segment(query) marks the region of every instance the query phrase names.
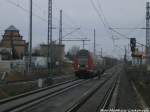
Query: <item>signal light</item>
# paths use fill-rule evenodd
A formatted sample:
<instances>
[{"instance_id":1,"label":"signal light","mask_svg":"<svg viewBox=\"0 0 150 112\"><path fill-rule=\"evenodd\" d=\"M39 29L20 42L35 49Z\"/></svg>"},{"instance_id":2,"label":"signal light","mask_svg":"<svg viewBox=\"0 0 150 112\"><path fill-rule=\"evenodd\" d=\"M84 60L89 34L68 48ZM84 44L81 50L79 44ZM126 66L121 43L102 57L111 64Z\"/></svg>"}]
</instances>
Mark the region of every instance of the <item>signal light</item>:
<instances>
[{"instance_id":1,"label":"signal light","mask_svg":"<svg viewBox=\"0 0 150 112\"><path fill-rule=\"evenodd\" d=\"M131 51L134 52L135 52L136 44L136 38L130 38L130 43Z\"/></svg>"}]
</instances>

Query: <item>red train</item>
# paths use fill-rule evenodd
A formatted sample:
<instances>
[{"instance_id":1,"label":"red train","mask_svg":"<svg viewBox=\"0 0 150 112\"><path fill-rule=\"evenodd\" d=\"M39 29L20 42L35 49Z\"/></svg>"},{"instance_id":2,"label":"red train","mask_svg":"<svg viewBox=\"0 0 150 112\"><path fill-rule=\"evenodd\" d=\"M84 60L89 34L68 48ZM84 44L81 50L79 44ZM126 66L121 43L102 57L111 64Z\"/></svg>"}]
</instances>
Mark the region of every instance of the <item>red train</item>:
<instances>
[{"instance_id":1,"label":"red train","mask_svg":"<svg viewBox=\"0 0 150 112\"><path fill-rule=\"evenodd\" d=\"M100 59L99 57L99 59L93 56L92 55L88 50L83 49L79 51L74 57L74 62L73 60L74 67L75 75L80 78L88 78L93 77L104 71L103 63L103 59L102 58Z\"/></svg>"}]
</instances>

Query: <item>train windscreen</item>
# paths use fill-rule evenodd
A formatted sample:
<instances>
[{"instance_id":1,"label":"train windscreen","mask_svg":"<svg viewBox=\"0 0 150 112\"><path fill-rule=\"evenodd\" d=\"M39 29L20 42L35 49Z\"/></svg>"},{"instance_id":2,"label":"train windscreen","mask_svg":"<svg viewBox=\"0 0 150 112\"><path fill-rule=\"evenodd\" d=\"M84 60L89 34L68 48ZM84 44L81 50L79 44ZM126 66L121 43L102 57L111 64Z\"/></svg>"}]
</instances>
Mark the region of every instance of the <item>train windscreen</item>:
<instances>
[{"instance_id":1,"label":"train windscreen","mask_svg":"<svg viewBox=\"0 0 150 112\"><path fill-rule=\"evenodd\" d=\"M88 59L89 52L86 50L80 50L77 54L78 61L80 65L84 67L87 63Z\"/></svg>"}]
</instances>

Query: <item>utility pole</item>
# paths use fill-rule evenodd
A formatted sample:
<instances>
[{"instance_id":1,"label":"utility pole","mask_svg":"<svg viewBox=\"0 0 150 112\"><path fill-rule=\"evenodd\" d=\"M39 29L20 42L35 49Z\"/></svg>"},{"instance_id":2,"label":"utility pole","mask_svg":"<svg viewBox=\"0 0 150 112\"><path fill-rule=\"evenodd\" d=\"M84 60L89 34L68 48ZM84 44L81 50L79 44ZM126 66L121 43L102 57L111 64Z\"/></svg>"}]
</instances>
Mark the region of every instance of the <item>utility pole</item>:
<instances>
[{"instance_id":1,"label":"utility pole","mask_svg":"<svg viewBox=\"0 0 150 112\"><path fill-rule=\"evenodd\" d=\"M103 49L101 47L101 57L103 57Z\"/></svg>"},{"instance_id":2,"label":"utility pole","mask_svg":"<svg viewBox=\"0 0 150 112\"><path fill-rule=\"evenodd\" d=\"M87 40L83 39L84 40L78 40L83 42L83 49L85 49L85 41L89 41L91 40ZM76 41L78 41L77 39Z\"/></svg>"},{"instance_id":3,"label":"utility pole","mask_svg":"<svg viewBox=\"0 0 150 112\"><path fill-rule=\"evenodd\" d=\"M127 60L127 50L125 45L125 49L124 60L125 64Z\"/></svg>"},{"instance_id":4,"label":"utility pole","mask_svg":"<svg viewBox=\"0 0 150 112\"><path fill-rule=\"evenodd\" d=\"M60 20L59 33L59 45L62 45L62 10L60 10ZM60 59L59 61L59 71L61 72L62 65L62 61Z\"/></svg>"},{"instance_id":5,"label":"utility pole","mask_svg":"<svg viewBox=\"0 0 150 112\"><path fill-rule=\"evenodd\" d=\"M60 10L60 21L59 34L59 43L61 46L62 42L62 10Z\"/></svg>"},{"instance_id":6,"label":"utility pole","mask_svg":"<svg viewBox=\"0 0 150 112\"><path fill-rule=\"evenodd\" d=\"M48 66L49 74L52 70L53 64L52 66L53 62L53 50L52 45L53 47L52 42L53 44L52 39L52 0L48 0Z\"/></svg>"},{"instance_id":7,"label":"utility pole","mask_svg":"<svg viewBox=\"0 0 150 112\"><path fill-rule=\"evenodd\" d=\"M96 55L96 32L94 28L94 55Z\"/></svg>"},{"instance_id":8,"label":"utility pole","mask_svg":"<svg viewBox=\"0 0 150 112\"><path fill-rule=\"evenodd\" d=\"M29 59L28 72L30 72L32 67L31 63L32 65L32 2L33 4L32 0L30 0L30 14L29 21L30 19L29 26Z\"/></svg>"},{"instance_id":9,"label":"utility pole","mask_svg":"<svg viewBox=\"0 0 150 112\"><path fill-rule=\"evenodd\" d=\"M81 40L83 41L83 50L85 47L85 40Z\"/></svg>"},{"instance_id":10,"label":"utility pole","mask_svg":"<svg viewBox=\"0 0 150 112\"><path fill-rule=\"evenodd\" d=\"M146 12L146 54L147 58L146 62L149 66L150 64L150 3L148 2L147 1Z\"/></svg>"}]
</instances>

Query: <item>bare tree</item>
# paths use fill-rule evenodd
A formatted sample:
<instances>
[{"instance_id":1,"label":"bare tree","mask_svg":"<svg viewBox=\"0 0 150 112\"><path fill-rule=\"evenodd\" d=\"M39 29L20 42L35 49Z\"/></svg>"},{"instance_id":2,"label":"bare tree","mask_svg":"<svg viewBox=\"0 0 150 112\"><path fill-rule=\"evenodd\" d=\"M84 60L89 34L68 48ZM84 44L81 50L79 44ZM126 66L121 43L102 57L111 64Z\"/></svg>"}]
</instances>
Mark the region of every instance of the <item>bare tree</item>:
<instances>
[{"instance_id":1,"label":"bare tree","mask_svg":"<svg viewBox=\"0 0 150 112\"><path fill-rule=\"evenodd\" d=\"M72 47L69 51L69 52L71 55L75 55L80 49L80 47L78 46L72 46Z\"/></svg>"}]
</instances>

